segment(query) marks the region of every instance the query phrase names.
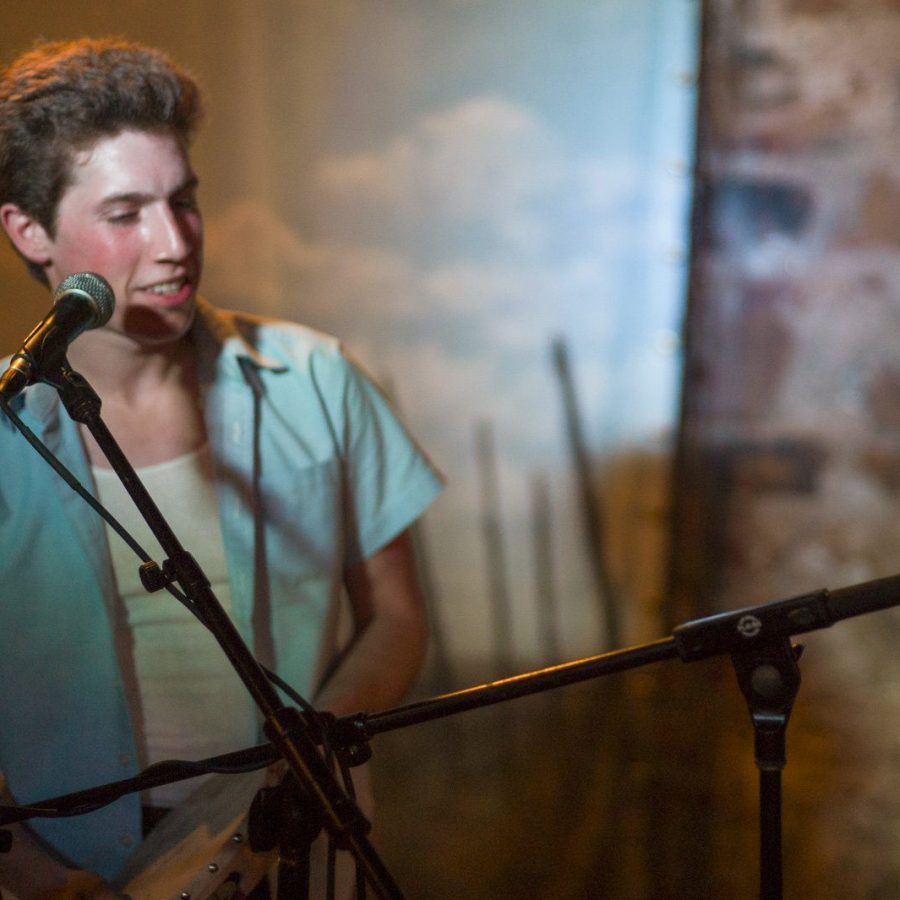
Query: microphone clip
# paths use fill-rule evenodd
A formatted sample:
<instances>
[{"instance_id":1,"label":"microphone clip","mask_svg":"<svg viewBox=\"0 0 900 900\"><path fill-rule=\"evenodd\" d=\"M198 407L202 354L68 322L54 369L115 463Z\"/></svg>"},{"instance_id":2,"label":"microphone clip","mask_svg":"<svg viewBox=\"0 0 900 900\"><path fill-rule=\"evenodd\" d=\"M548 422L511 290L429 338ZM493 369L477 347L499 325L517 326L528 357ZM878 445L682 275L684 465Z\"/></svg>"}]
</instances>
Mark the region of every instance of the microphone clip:
<instances>
[{"instance_id":1,"label":"microphone clip","mask_svg":"<svg viewBox=\"0 0 900 900\"><path fill-rule=\"evenodd\" d=\"M149 593L153 593L163 589L174 583L178 576L170 559L166 559L161 567L153 560L143 563L139 569L140 580L145 590Z\"/></svg>"},{"instance_id":2,"label":"microphone clip","mask_svg":"<svg viewBox=\"0 0 900 900\"><path fill-rule=\"evenodd\" d=\"M61 401L72 419L79 424L90 424L99 420L101 405L101 401L99 396L90 385L85 378L71 368L68 362L64 360L54 377L44 377L43 380L57 389Z\"/></svg>"},{"instance_id":3,"label":"microphone clip","mask_svg":"<svg viewBox=\"0 0 900 900\"><path fill-rule=\"evenodd\" d=\"M34 381L35 362L30 353L21 350L12 356L8 367L0 376L0 395L8 399L17 395Z\"/></svg>"}]
</instances>

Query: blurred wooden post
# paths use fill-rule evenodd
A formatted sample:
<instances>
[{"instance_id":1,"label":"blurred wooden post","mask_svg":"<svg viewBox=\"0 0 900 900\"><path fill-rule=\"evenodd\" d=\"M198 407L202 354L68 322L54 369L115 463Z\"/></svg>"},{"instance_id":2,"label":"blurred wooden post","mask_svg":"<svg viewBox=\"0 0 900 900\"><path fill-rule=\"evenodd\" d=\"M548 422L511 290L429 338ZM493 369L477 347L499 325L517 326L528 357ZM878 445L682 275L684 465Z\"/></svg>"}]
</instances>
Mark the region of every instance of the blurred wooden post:
<instances>
[{"instance_id":1,"label":"blurred wooden post","mask_svg":"<svg viewBox=\"0 0 900 900\"><path fill-rule=\"evenodd\" d=\"M418 578L428 613L428 622L430 639L431 667L431 680L439 691L450 690L453 681L452 669L440 614L440 607L438 591L432 573L428 548L423 525L418 521L411 529Z\"/></svg>"},{"instance_id":2,"label":"blurred wooden post","mask_svg":"<svg viewBox=\"0 0 900 900\"><path fill-rule=\"evenodd\" d=\"M552 523L549 493L546 477L543 473L535 473L532 479L532 517L533 559L535 579L539 646L543 647L545 661L549 663L559 663L561 654L558 619L558 604L555 589L555 574L552 543Z\"/></svg>"},{"instance_id":3,"label":"blurred wooden post","mask_svg":"<svg viewBox=\"0 0 900 900\"><path fill-rule=\"evenodd\" d=\"M513 663L511 606L506 577L506 565L500 520L500 505L496 458L492 428L489 422L483 421L476 425L476 455L480 480L480 498L482 532L485 548L489 589L489 603L492 621L492 633L496 671L502 675L511 674Z\"/></svg>"},{"instance_id":4,"label":"blurred wooden post","mask_svg":"<svg viewBox=\"0 0 900 900\"><path fill-rule=\"evenodd\" d=\"M562 394L567 437L577 482L588 558L593 574L599 612L608 645L614 649L622 646L622 638L618 597L606 567L604 556L604 525L603 516L592 487L588 457L585 447L566 345L562 338L555 338L552 343L552 355Z\"/></svg>"}]
</instances>

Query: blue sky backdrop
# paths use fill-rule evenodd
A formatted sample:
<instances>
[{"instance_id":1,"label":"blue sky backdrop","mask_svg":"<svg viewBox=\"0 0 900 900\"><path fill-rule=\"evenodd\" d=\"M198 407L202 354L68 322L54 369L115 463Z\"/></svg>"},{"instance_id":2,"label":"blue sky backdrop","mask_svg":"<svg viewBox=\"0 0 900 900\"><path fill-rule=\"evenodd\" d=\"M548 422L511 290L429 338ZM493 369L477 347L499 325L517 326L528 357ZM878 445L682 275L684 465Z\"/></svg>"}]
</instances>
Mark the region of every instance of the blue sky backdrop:
<instances>
[{"instance_id":1,"label":"blue sky backdrop","mask_svg":"<svg viewBox=\"0 0 900 900\"><path fill-rule=\"evenodd\" d=\"M550 364L549 343L557 335L568 344L590 451L598 460L640 448L666 453L674 421L681 364L678 341L684 305L698 17L697 4L683 0L634 0L630 2L395 2L317 8L318 49L292 55L290 39L268 57L245 60L277 93L260 112L247 151L267 169L244 196L236 185L230 201L210 215L207 291L216 302L245 306L248 266L260 311L298 319L338 335L397 399L412 428L449 477L448 493L428 520L440 535L436 561L455 619L461 614L485 646L486 562L478 537L479 501L473 432L478 422L490 422L495 436L513 596L528 596L529 487L537 470L551 479L562 572L560 590L576 606L564 613L574 635L597 634L587 624L593 613L563 432L559 390ZM285 34L310 27L309 18L278 22ZM519 644L527 657L535 646L526 623ZM266 44L267 31L246 46Z\"/></svg>"}]
</instances>

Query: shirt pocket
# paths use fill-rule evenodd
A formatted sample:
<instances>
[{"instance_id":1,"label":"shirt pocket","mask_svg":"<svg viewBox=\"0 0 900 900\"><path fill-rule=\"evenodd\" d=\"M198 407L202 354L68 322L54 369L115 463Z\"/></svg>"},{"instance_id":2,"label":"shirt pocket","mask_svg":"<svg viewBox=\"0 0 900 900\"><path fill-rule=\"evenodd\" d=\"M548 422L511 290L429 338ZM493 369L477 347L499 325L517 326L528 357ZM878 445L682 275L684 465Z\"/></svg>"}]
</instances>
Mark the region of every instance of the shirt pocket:
<instances>
[{"instance_id":1,"label":"shirt pocket","mask_svg":"<svg viewBox=\"0 0 900 900\"><path fill-rule=\"evenodd\" d=\"M348 525L341 467L337 459L309 464L280 478L265 479L263 524L267 563L273 584L300 586L304 582L324 578L332 579L342 571L345 552L345 536Z\"/></svg>"}]
</instances>

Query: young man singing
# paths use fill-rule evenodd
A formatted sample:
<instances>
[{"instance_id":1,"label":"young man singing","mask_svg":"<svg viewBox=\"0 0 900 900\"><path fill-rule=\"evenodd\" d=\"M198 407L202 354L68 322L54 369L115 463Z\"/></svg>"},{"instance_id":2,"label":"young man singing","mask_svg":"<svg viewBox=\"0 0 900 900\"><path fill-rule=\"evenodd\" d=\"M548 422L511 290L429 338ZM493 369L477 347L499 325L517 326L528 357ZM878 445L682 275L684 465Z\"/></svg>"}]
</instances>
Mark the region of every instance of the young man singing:
<instances>
[{"instance_id":1,"label":"young man singing","mask_svg":"<svg viewBox=\"0 0 900 900\"><path fill-rule=\"evenodd\" d=\"M401 699L421 667L426 631L407 530L440 491L440 479L373 386L331 338L297 325L218 310L199 297L204 232L188 145L200 117L200 94L192 79L158 51L112 39L38 45L0 76L0 221L14 249L51 293L72 272L96 272L111 284L117 305L109 322L72 342L67 359L102 397L102 417L186 548L197 558L243 638L261 660L323 710L341 714L390 706ZM259 721L248 695L210 635L168 595L144 592L133 554L24 442L4 416L0 418L0 763L9 793L23 803L135 775L145 765L164 759L198 759L259 743ZM142 838L142 816L158 816L183 802L192 786L180 783L123 799L86 817L37 820L16 828L12 852L0 855L0 883L19 897L114 897L109 885ZM13 399L18 414L139 538L159 562L161 550L146 532L96 443L66 415L52 386L35 384ZM349 611L350 645L337 643L342 608Z\"/></svg>"}]
</instances>

